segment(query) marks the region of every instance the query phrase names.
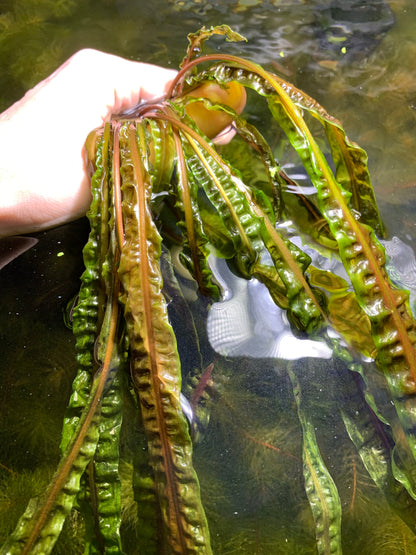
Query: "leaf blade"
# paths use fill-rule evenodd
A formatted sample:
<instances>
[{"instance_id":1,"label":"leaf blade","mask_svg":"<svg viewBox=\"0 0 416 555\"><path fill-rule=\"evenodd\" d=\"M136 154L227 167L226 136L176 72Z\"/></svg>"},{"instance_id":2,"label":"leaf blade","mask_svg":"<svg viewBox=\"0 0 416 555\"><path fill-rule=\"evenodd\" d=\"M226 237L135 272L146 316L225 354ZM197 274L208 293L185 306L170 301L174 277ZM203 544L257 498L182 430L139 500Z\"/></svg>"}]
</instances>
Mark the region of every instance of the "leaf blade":
<instances>
[{"instance_id":1,"label":"leaf blade","mask_svg":"<svg viewBox=\"0 0 416 555\"><path fill-rule=\"evenodd\" d=\"M305 488L314 519L318 553L325 555L341 555L342 551L341 544L341 504L337 488L324 462L318 446L313 424L306 413L302 406L300 384L294 371L289 368L288 372L292 385L303 435L302 446L303 468Z\"/></svg>"},{"instance_id":2,"label":"leaf blade","mask_svg":"<svg viewBox=\"0 0 416 555\"><path fill-rule=\"evenodd\" d=\"M192 446L180 403L180 365L173 331L168 322L166 305L162 292L162 281L159 265L161 239L153 222L149 208L151 180L144 172L136 139L134 125L125 124L120 131L120 141L122 156L122 169L123 212L125 220L125 242L122 249L119 272L125 294L122 298L130 341L133 380L140 399L142 415L148 441L150 458L154 471L167 538L174 553L211 553L205 516L199 496L199 485L191 461Z\"/></svg>"}]
</instances>

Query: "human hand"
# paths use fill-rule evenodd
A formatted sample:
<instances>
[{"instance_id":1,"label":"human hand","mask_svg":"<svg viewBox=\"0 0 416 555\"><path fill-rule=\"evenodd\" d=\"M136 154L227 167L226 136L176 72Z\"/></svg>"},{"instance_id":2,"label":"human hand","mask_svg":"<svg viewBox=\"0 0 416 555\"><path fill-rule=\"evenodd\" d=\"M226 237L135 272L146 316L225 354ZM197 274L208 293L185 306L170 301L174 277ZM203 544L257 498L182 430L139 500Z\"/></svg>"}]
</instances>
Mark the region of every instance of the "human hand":
<instances>
[{"instance_id":1,"label":"human hand","mask_svg":"<svg viewBox=\"0 0 416 555\"><path fill-rule=\"evenodd\" d=\"M0 237L37 231L58 225L75 219L85 214L91 201L90 186L84 155L84 143L88 133L110 119L111 115L126 110L141 101L162 96L177 72L148 64L130 61L98 51L88 49L77 52L51 75L32 89L21 99L0 115Z\"/></svg>"}]
</instances>

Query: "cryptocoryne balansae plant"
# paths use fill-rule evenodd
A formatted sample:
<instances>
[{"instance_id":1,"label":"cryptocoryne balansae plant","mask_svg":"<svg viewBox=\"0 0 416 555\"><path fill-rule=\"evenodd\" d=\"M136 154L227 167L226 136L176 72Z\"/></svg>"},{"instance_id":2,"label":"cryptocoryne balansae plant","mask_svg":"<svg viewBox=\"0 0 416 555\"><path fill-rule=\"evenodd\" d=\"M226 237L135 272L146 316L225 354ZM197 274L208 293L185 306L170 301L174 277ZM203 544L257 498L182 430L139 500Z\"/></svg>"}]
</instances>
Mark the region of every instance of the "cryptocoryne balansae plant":
<instances>
[{"instance_id":1,"label":"cryptocoryne balansae plant","mask_svg":"<svg viewBox=\"0 0 416 555\"><path fill-rule=\"evenodd\" d=\"M366 164L366 153L347 137L340 123L300 90L249 60L221 53L202 55L204 41L214 35L224 35L230 42L244 39L224 25L190 35L186 57L166 96L117 116L89 136L87 144L91 169L92 202L89 212L91 231L84 252L85 271L71 322L76 339L78 370L63 426L61 461L44 495L32 500L0 553L6 554L51 553L67 516L76 509L85 521L86 553L120 553L126 549L119 534L124 512L120 463L127 450L123 444L123 427L137 427L145 438L129 458L133 469L129 478L137 509L135 553L211 554L209 529L192 460L192 442L182 385L181 366L175 334L169 320L161 267L169 260L169 249L180 253L176 265L189 273L206 307L221 299L221 287L215 271L215 259L225 259L238 277L263 283L276 303L286 314L294 333L323 343L363 381L367 406L376 420L391 431L392 443L388 448L377 427L358 411L342 412L345 428L369 475L398 514L415 532L416 466L416 326L406 292L393 284L386 269L382 226ZM342 509L339 493L321 454L313 425L303 406L301 385L294 367L286 370L293 389L302 436L302 454L305 489L315 524L316 547L319 553L340 553ZM308 196L284 170L262 133L241 115L247 90L265 101L275 123L294 149L315 190ZM230 165L215 137L230 124L245 155L266 177L249 184L237 156ZM331 253L343 263L343 276L314 267L306 251L290 240L287 221L307 243ZM388 418L380 413L368 382L365 361L374 359L395 407ZM207 377L201 370L191 408L197 413ZM310 129L320 123L329 148L325 151Z\"/></svg>"}]
</instances>

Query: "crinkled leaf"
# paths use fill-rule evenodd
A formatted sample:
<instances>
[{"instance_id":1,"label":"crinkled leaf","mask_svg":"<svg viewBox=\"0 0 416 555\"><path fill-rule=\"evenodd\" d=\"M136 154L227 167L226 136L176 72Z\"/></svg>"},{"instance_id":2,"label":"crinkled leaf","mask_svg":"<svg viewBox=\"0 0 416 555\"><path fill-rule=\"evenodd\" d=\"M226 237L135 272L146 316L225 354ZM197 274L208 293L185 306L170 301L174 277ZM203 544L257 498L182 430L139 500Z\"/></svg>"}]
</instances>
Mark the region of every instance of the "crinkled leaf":
<instances>
[{"instance_id":1,"label":"crinkled leaf","mask_svg":"<svg viewBox=\"0 0 416 555\"><path fill-rule=\"evenodd\" d=\"M228 231L228 236L234 247L234 252L239 254L239 268L243 275L250 276L252 267L264 248L260 233L261 229L261 221L254 213L246 196L241 189L244 185L230 171L226 171L209 152L194 140L191 136L187 135L184 144L187 168L193 179L204 192L220 217L225 227Z\"/></svg>"},{"instance_id":2,"label":"crinkled leaf","mask_svg":"<svg viewBox=\"0 0 416 555\"><path fill-rule=\"evenodd\" d=\"M363 402L360 406L355 403L353 408L345 405L341 411L344 423L348 434L355 446L364 466L374 482L382 492L390 505L410 527L414 532L416 519L414 503L406 490L394 476L394 469L392 465L390 445L391 441L384 430L381 423L377 421L376 417Z\"/></svg>"},{"instance_id":3,"label":"crinkled leaf","mask_svg":"<svg viewBox=\"0 0 416 555\"><path fill-rule=\"evenodd\" d=\"M111 382L110 370L117 362L118 354L113 342L116 330L116 319L113 323L109 336L105 359L102 367L94 378L89 398L80 419L53 478L44 495L38 500L32 500L13 533L3 547L1 553L12 555L32 553L42 555L50 553L60 533L65 520L73 506L80 487L80 480L88 464L91 460L95 452L99 437L99 430L101 406L101 401L106 388ZM113 297L109 310L117 312L117 300Z\"/></svg>"},{"instance_id":4,"label":"crinkled leaf","mask_svg":"<svg viewBox=\"0 0 416 555\"><path fill-rule=\"evenodd\" d=\"M335 174L337 181L343 188L351 193L351 206L360 214L360 221L371 226L381 238L384 234L384 227L378 209L375 196L367 166L367 153L358 145L347 137L341 123L335 118L326 112L326 110L313 99L297 88L276 76L273 76L296 105L307 111L320 121L324 127L330 147L336 172Z\"/></svg>"},{"instance_id":5,"label":"crinkled leaf","mask_svg":"<svg viewBox=\"0 0 416 555\"><path fill-rule=\"evenodd\" d=\"M166 303L162 293L162 278L159 265L161 239L153 222L149 207L151 192L150 176L145 172L140 156L134 124L127 123L120 129L120 142L125 242L122 249L119 272L124 292L122 296L130 345L132 378L139 396L143 421L149 446L150 461L153 468L166 537L174 553L191 554L211 553L206 521L199 495L199 485L192 464L192 445L180 403L181 372L174 333L168 321Z\"/></svg>"},{"instance_id":6,"label":"crinkled leaf","mask_svg":"<svg viewBox=\"0 0 416 555\"><path fill-rule=\"evenodd\" d=\"M88 212L88 216L91 228L88 240L83 251L85 269L81 277L81 285L76 306L73 310L72 321L73 332L76 339L76 345L78 372L73 384L73 392L66 411L61 442L61 450L65 451L85 406L90 392L94 370L97 366L94 361L94 346L99 328L99 310L101 290L100 274L102 261L100 256L102 248L101 232L102 228L102 220L108 220L108 215L103 212L103 190L107 188L107 182L109 178L108 160L109 138L110 129L108 125L98 144L95 160L96 169L91 181L92 201Z\"/></svg>"},{"instance_id":7,"label":"crinkled leaf","mask_svg":"<svg viewBox=\"0 0 416 555\"><path fill-rule=\"evenodd\" d=\"M285 172L281 170L281 175L287 184L287 188L283 193L283 198L285 210L292 221L295 222L297 227L302 230L302 235L305 234L311 238L316 244L332 251L337 251L337 244L331 233L327 222L316 205L315 195L305 195L301 186L294 180L287 176Z\"/></svg>"},{"instance_id":8,"label":"crinkled leaf","mask_svg":"<svg viewBox=\"0 0 416 555\"><path fill-rule=\"evenodd\" d=\"M402 391L416 391L416 325L408 305L408 294L395 288L388 277L385 267L384 251L369 227L359 223L355 218L349 207L350 193L344 190L336 181L327 163L306 126L299 111L283 93L282 97L270 98L269 103L272 113L284 130L300 157L318 191L318 198L321 211L327 220L338 243L341 258L353 285L358 302L371 321L373 338L378 352L378 362L388 375L394 374L401 383Z\"/></svg>"},{"instance_id":9,"label":"crinkled leaf","mask_svg":"<svg viewBox=\"0 0 416 555\"><path fill-rule=\"evenodd\" d=\"M306 492L315 522L315 530L318 553L328 555L342 553L341 544L341 503L336 486L323 460L316 438L314 426L302 404L300 385L294 372L289 369L289 374L292 384L302 431L302 446L303 468Z\"/></svg>"},{"instance_id":10,"label":"crinkled leaf","mask_svg":"<svg viewBox=\"0 0 416 555\"><path fill-rule=\"evenodd\" d=\"M230 233L234 248L239 254L234 258L238 271L250 278L254 271L253 263L258 264L259 256L267 248L279 275L287 290L291 312L298 327L311 332L319 328L323 320L322 297L318 292L313 292L303 274L310 260L303 252L289 242L282 239L274 227L274 213L272 221L256 201L256 194L249 190L238 177L238 172L228 166L202 138L197 142L187 133L187 139L196 155L196 157L184 147L188 166L214 206ZM269 176L273 192L276 188L279 195L280 183L279 167L261 135L233 112L220 105L206 104L209 109L227 110L239 123L242 136L260 153Z\"/></svg>"},{"instance_id":11,"label":"crinkled leaf","mask_svg":"<svg viewBox=\"0 0 416 555\"><path fill-rule=\"evenodd\" d=\"M350 286L348 282L339 276L327 270L320 270L310 265L308 272L310 282L313 286L322 288L328 293L328 318L331 325L346 341L346 343L367 357L371 357L374 355L375 347L371 332L371 326L368 317L359 305L353 292L348 290Z\"/></svg>"},{"instance_id":12,"label":"crinkled leaf","mask_svg":"<svg viewBox=\"0 0 416 555\"><path fill-rule=\"evenodd\" d=\"M190 126L195 126L194 122L189 120L184 109L189 104L195 102L202 103L207 110L215 112L217 111L227 113L234 121L234 125L239 135L258 155L263 165L268 181L268 186L267 191L263 195L263 189L257 190L252 190L254 196L259 205L263 207L273 222L276 214L279 219L282 211L281 198L281 192L285 182L280 173L280 167L264 137L261 134L256 127L250 124L242 117L237 114L233 109L226 105L212 102L207 98L195 98L186 96L175 101L174 107L183 121L187 122ZM234 174L239 175L238 170L233 166ZM254 161L249 158L252 165ZM248 154L251 156L252 152Z\"/></svg>"},{"instance_id":13,"label":"crinkled leaf","mask_svg":"<svg viewBox=\"0 0 416 555\"><path fill-rule=\"evenodd\" d=\"M101 405L101 416L99 426L99 439L94 456L92 472L92 489L91 496L94 513L96 536L94 540L94 549L90 553L100 553L105 545L105 553L117 555L122 553L120 533L120 527L122 514L121 495L121 484L119 474L119 448L120 430L122 419L122 403L120 385L121 378L120 373L125 370L125 364L120 363L118 368L114 370L111 382L106 388Z\"/></svg>"},{"instance_id":14,"label":"crinkled leaf","mask_svg":"<svg viewBox=\"0 0 416 555\"><path fill-rule=\"evenodd\" d=\"M255 268L266 248L269 252L280 278L286 288L291 310L299 327L312 331L321 325L323 318L320 302L312 292L304 275L304 271L311 260L296 247L289 242L282 239L267 216L253 200L251 192L225 163L218 156L204 140L194 141L192 136L185 134L190 146L183 145L189 170L216 210L227 230L235 252L234 262L242 275L248 278L255 274Z\"/></svg>"},{"instance_id":15,"label":"crinkled leaf","mask_svg":"<svg viewBox=\"0 0 416 555\"><path fill-rule=\"evenodd\" d=\"M218 285L214 283L212 273L208 263L208 257L210 253L207 236L205 234L199 213L198 204L198 186L192 173L188 172L186 165L184 154L179 133L175 132L174 136L176 145L177 159L176 207L180 210L183 215L185 231L186 231L184 249L181 254L181 258L195 279L202 294L218 301L220 295Z\"/></svg>"},{"instance_id":16,"label":"crinkled leaf","mask_svg":"<svg viewBox=\"0 0 416 555\"><path fill-rule=\"evenodd\" d=\"M165 192L169 187L171 181L174 168L175 150L170 126L161 120L156 121L151 119L146 121L149 128L148 134L149 158L149 171L153 178L152 182L153 188L153 193L157 195L160 192Z\"/></svg>"},{"instance_id":17,"label":"crinkled leaf","mask_svg":"<svg viewBox=\"0 0 416 555\"><path fill-rule=\"evenodd\" d=\"M239 67L234 67L223 64L219 64L209 70L221 84L235 80L246 86L252 88L269 100L273 112L276 96L279 100L284 93L286 105L290 102L292 114L297 113L303 121L302 112L307 111L320 121L324 127L329 143L336 172L336 178L345 190L351 192L352 206L360 215L362 222L371 226L381 236L385 233L378 209L367 166L367 153L347 137L339 121L330 115L314 100L291 84L253 64L242 61ZM300 128L299 140L305 130ZM305 158L301 156L302 162L305 162ZM234 65L238 66L237 58ZM311 143L307 139L306 143Z\"/></svg>"},{"instance_id":18,"label":"crinkled leaf","mask_svg":"<svg viewBox=\"0 0 416 555\"><path fill-rule=\"evenodd\" d=\"M269 104L272 114L284 130L293 146L298 153L317 190L320 210L327 220L332 232L338 243L341 258L353 285L358 302L371 321L373 338L378 352L377 361L385 373L400 419L413 453L416 457L415 419L413 410L409 410L416 402L416 325L408 304L408 293L397 289L393 286L386 272L384 251L370 228L358 222L349 207L350 192L346 191L336 181L325 159L305 123L300 110L291 100L278 82L269 77L269 83L276 93L269 96ZM267 74L262 70L260 77L267 78ZM259 78L256 83L266 88Z\"/></svg>"},{"instance_id":19,"label":"crinkled leaf","mask_svg":"<svg viewBox=\"0 0 416 555\"><path fill-rule=\"evenodd\" d=\"M187 50L186 55L180 66L183 67L188 62L196 56L201 53L204 41L215 35L221 35L225 36L226 40L232 42L246 41L247 39L238 33L234 31L227 25L219 25L214 27L206 28L204 25L198 32L188 34L188 40L189 44Z\"/></svg>"},{"instance_id":20,"label":"crinkled leaf","mask_svg":"<svg viewBox=\"0 0 416 555\"><path fill-rule=\"evenodd\" d=\"M325 300L318 290L312 290L304 274L311 259L295 245L287 239L283 238L266 218L262 230L265 245L271 257L280 279L285 286L290 309L289 313L294 321L297 328L312 333L318 330L325 321Z\"/></svg>"}]
</instances>

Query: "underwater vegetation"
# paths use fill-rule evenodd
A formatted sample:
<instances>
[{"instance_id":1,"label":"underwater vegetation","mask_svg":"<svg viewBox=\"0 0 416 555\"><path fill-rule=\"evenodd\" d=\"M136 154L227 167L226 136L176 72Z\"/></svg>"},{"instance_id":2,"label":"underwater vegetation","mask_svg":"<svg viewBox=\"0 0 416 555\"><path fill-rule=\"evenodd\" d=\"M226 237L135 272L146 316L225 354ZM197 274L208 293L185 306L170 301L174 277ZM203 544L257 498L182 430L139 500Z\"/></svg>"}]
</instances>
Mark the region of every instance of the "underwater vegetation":
<instances>
[{"instance_id":1,"label":"underwater vegetation","mask_svg":"<svg viewBox=\"0 0 416 555\"><path fill-rule=\"evenodd\" d=\"M205 41L219 35L232 42L245 40L225 25L192 33L182 66L166 97L116 115L103 128L92 132L87 141L93 198L88 216L91 229L83 252L85 266L78 295L67 314L77 343L77 373L65 413L57 468L15 472L2 463L0 510L10 512L2 554L57 553L303 553L338 554L342 552L381 553L414 551L416 519L416 324L406 288L409 271L399 268L393 277L383 244L384 231L367 167L367 154L347 137L341 124L301 90L252 62L221 52L203 54ZM50 423L47 416L32 433L43 437ZM220 146L227 128L236 134L229 144ZM271 116L260 118L258 103L266 104ZM398 247L393 242L385 244L389 253ZM43 449L52 458L52 445ZM307 185L296 175L308 176Z\"/></svg>"}]
</instances>

